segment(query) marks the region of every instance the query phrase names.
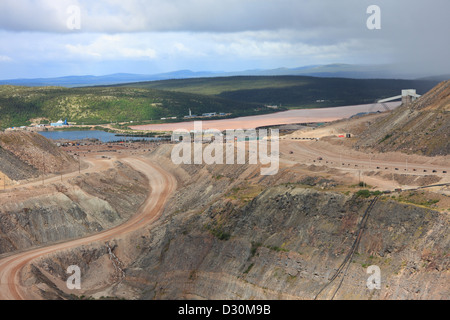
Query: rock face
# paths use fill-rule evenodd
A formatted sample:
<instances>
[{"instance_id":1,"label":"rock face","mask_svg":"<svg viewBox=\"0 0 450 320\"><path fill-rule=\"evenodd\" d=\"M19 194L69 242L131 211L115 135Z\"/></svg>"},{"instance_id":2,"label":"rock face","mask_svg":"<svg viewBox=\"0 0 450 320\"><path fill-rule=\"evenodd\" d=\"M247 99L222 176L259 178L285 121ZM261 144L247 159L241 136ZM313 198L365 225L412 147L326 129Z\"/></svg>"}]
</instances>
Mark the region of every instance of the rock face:
<instances>
[{"instance_id":1,"label":"rock face","mask_svg":"<svg viewBox=\"0 0 450 320\"><path fill-rule=\"evenodd\" d=\"M326 192L294 187L275 187L266 190L245 207L237 209L228 201L219 201L200 215L195 214L188 217L178 215L149 234L149 238L140 245L143 249L138 258L126 271L129 277L150 284L143 288L140 299L176 299L191 298L226 299L313 299L332 276L350 249L355 239L359 221L368 204L367 200ZM448 284L449 242L447 217L437 212L385 200L379 202L371 213L367 227L341 287L335 299L444 299L449 297ZM369 265L377 265L381 268L382 284L381 290L369 290L365 285L370 275L366 273ZM317 298L330 298L336 289L340 278ZM142 287L137 283L128 280L128 285Z\"/></svg>"},{"instance_id":2,"label":"rock face","mask_svg":"<svg viewBox=\"0 0 450 320\"><path fill-rule=\"evenodd\" d=\"M69 187L65 185L57 184L33 191L28 190L2 194L0 210L0 254L44 244L49 244L57 241L77 238L115 226L129 218L145 200L147 194L145 177L124 164L118 164L117 168L101 173L84 175L72 181L73 186Z\"/></svg>"},{"instance_id":3,"label":"rock face","mask_svg":"<svg viewBox=\"0 0 450 320\"><path fill-rule=\"evenodd\" d=\"M1 176L2 182L1 188L3 185L3 179L6 178L2 175L6 175L10 180L23 180L29 178L36 177L39 175L39 171L30 165L19 160L14 154L9 151L4 149L0 145L0 172L3 173Z\"/></svg>"},{"instance_id":4,"label":"rock face","mask_svg":"<svg viewBox=\"0 0 450 320\"><path fill-rule=\"evenodd\" d=\"M278 183L276 179L287 179L284 172L279 172L284 178L258 176L259 169L250 166L222 167L182 166L170 169L170 162L162 160L168 155L161 149L151 157L176 173L181 187L170 201L161 219L151 229L118 241L114 253L124 261L125 278L119 284L109 281L110 290L104 291L105 281L100 287L88 286L82 294L95 296L106 295L134 299L313 299L329 281L349 252L358 234L360 221L371 200L351 195L322 190L314 181L310 185ZM399 203L386 197L379 200L370 215L357 252L351 258L349 269L334 299L449 299L449 254L448 215L433 210ZM64 281L67 276L64 271L73 261L72 257L76 256L88 283L94 283L89 279L105 277L112 272L106 248L91 249L81 248L69 254L62 253L41 261L35 274L34 284L47 284L41 294L70 298L66 293L53 291L51 277L42 277L41 270L54 270L53 276ZM377 265L381 271L381 289L367 289L368 266ZM319 294L318 299L330 299L336 291L342 276ZM250 196L248 185L253 179L260 185L272 185ZM99 275L99 265L104 271Z\"/></svg>"},{"instance_id":5,"label":"rock face","mask_svg":"<svg viewBox=\"0 0 450 320\"><path fill-rule=\"evenodd\" d=\"M24 132L8 132L4 133L0 133L0 171L13 180L22 180L38 176L43 172L49 173L73 171L78 168L78 162L66 153L60 150L50 141L38 133Z\"/></svg>"}]
</instances>

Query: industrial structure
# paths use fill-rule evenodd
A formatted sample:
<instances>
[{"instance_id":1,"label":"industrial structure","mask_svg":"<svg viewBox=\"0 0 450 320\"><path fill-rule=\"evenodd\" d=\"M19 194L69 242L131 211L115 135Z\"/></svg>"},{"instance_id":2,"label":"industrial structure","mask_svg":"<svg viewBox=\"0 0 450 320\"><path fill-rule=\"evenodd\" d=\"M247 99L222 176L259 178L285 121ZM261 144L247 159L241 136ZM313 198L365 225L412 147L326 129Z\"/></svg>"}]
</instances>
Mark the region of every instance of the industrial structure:
<instances>
[{"instance_id":1,"label":"industrial structure","mask_svg":"<svg viewBox=\"0 0 450 320\"><path fill-rule=\"evenodd\" d=\"M421 97L421 95L418 95L415 89L404 89L406 90L402 90L402 94L401 95L383 99L379 100L378 99L370 109L370 112L372 112L376 104L380 104L387 110L385 111L390 111L390 108L385 103L397 100L402 99L402 104L408 106L414 102L417 98Z\"/></svg>"},{"instance_id":2,"label":"industrial structure","mask_svg":"<svg viewBox=\"0 0 450 320\"><path fill-rule=\"evenodd\" d=\"M52 128L53 127L57 127L68 126L67 118L65 121L63 121L60 119L59 121L55 123L51 123Z\"/></svg>"}]
</instances>

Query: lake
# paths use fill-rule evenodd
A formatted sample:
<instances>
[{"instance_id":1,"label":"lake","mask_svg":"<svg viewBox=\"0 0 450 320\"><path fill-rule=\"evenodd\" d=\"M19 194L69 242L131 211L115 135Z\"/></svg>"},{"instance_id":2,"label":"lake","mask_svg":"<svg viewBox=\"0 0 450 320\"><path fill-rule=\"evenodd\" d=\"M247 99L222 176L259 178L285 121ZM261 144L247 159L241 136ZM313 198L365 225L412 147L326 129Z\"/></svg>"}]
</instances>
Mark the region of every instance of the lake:
<instances>
[{"instance_id":1,"label":"lake","mask_svg":"<svg viewBox=\"0 0 450 320\"><path fill-rule=\"evenodd\" d=\"M162 138L144 137L138 137L118 136L117 137L115 133L111 133L102 131L92 130L94 131L50 131L38 132L42 135L48 139L55 140L72 140L97 139L102 142L105 143L123 141L143 141L141 140L150 141L160 141Z\"/></svg>"}]
</instances>

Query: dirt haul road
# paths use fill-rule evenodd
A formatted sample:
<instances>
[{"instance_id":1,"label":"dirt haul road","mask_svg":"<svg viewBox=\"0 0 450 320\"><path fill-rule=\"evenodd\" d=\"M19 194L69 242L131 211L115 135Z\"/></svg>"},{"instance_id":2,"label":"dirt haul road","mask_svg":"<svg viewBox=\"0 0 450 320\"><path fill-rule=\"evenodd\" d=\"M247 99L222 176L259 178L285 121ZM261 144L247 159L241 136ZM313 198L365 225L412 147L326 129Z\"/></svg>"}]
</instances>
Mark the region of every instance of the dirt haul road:
<instances>
[{"instance_id":1,"label":"dirt haul road","mask_svg":"<svg viewBox=\"0 0 450 320\"><path fill-rule=\"evenodd\" d=\"M303 142L284 141L280 143L280 150L286 154L287 158L292 158L300 162L310 164L312 160L316 160L316 164L326 164L327 159L331 167L331 160L336 168L342 167L342 163L354 165L358 165L358 168L374 169L378 166L383 169L387 166L390 171L398 171L394 168L400 169L398 173L403 173L407 170L409 174L416 168L415 174L428 174L438 170L437 175L448 176L442 172L449 170L448 163L449 157L433 157L433 158L402 154L398 152L397 153L385 154L376 152L370 153L366 153L349 149L341 146L332 145L327 143L303 141ZM289 151L292 151L294 156L288 157ZM318 158L324 158L320 162Z\"/></svg>"},{"instance_id":2,"label":"dirt haul road","mask_svg":"<svg viewBox=\"0 0 450 320\"><path fill-rule=\"evenodd\" d=\"M423 176L432 175L442 178L439 183L450 183L449 165L449 156L432 158L413 155L406 155L398 152L386 154L376 152L372 153L366 153L327 143L307 141L287 141L285 140L280 142L281 162L290 165L294 165L298 163L333 168L346 172L354 173L356 181L362 172L377 172L383 174L403 174L418 177ZM366 183L377 185L378 189L393 190L400 187L399 183L391 180L380 177L371 177L365 176L364 179ZM403 187L416 187L415 185L409 186L404 184Z\"/></svg>"},{"instance_id":3,"label":"dirt haul road","mask_svg":"<svg viewBox=\"0 0 450 320\"><path fill-rule=\"evenodd\" d=\"M0 299L4 300L39 299L27 293L27 288L23 286L20 276L21 270L35 259L61 250L65 250L97 242L103 243L140 229L147 225L151 224L159 218L166 202L176 188L176 179L170 174L159 167L142 158L133 157L120 159L129 164L135 169L146 175L150 182L149 195L147 199L136 214L127 222L119 226L88 237L32 250L13 255L0 260Z\"/></svg>"},{"instance_id":4,"label":"dirt haul road","mask_svg":"<svg viewBox=\"0 0 450 320\"><path fill-rule=\"evenodd\" d=\"M83 165L87 164L89 166L87 168L61 175L63 176L54 174L46 175L43 180L42 177L37 178L30 182L26 180L21 181L17 184L7 185L1 189L8 190L22 188L28 188L60 182L61 179L66 180L79 176L80 174L93 173L101 171L105 171L114 167L113 162L118 159L115 157L108 159L104 159L93 157L83 159Z\"/></svg>"}]
</instances>

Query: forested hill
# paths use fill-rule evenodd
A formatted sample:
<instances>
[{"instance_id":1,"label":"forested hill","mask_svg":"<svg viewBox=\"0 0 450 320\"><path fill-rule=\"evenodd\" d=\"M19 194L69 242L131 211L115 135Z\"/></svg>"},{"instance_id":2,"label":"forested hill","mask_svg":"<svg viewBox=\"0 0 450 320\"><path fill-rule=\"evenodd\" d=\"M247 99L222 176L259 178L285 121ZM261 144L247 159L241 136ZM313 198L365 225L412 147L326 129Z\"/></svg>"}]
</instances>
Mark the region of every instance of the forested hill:
<instances>
[{"instance_id":1,"label":"forested hill","mask_svg":"<svg viewBox=\"0 0 450 320\"><path fill-rule=\"evenodd\" d=\"M189 114L189 109L196 115L212 112L223 113L231 113L233 117L275 112L266 105L276 105L285 108L307 108L328 107L374 103L377 99L399 95L402 89L416 89L419 94L424 94L439 82L427 80L369 80L334 78L320 78L297 76L240 76L238 77L206 78L144 82L123 85L76 88L46 87L0 86L0 128L25 125L32 119L44 118L50 121L65 119L78 124L102 124L112 122L125 122L130 121L139 122L171 117L180 119Z\"/></svg>"},{"instance_id":2,"label":"forested hill","mask_svg":"<svg viewBox=\"0 0 450 320\"><path fill-rule=\"evenodd\" d=\"M72 89L57 87L28 87L0 86L0 127L4 128L12 126L26 125L30 119L45 118L54 121L61 119L67 119L78 124L96 124L131 121L137 122L165 117L174 117L183 118L191 109L193 114L198 114L210 112L229 113L236 115L250 115L255 113L255 109L262 108L261 104L256 104L233 101L219 97L177 92L164 91L152 89L107 87L72 88Z\"/></svg>"},{"instance_id":3,"label":"forested hill","mask_svg":"<svg viewBox=\"0 0 450 320\"><path fill-rule=\"evenodd\" d=\"M237 101L267 104L275 104L293 108L316 107L328 107L372 103L378 99L400 95L402 89L416 89L419 94L424 94L439 83L434 80L408 80L374 79L323 78L299 76L241 76L239 77L181 79L134 83L119 86L130 87L149 88L179 92L212 95ZM322 101L317 104L317 100Z\"/></svg>"}]
</instances>

